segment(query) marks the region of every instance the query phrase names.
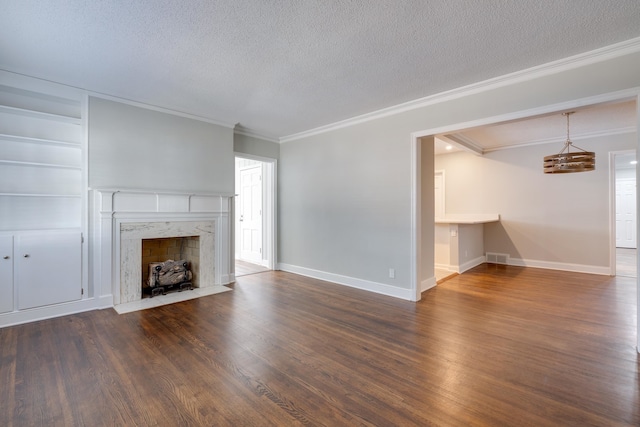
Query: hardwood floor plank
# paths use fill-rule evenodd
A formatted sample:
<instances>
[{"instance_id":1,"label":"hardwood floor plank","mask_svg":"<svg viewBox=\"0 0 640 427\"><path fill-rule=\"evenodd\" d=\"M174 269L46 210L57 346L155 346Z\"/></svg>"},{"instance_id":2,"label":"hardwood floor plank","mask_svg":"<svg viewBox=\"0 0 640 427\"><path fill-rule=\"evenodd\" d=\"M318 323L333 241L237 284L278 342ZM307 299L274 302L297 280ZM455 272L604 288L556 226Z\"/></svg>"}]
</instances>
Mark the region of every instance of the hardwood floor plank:
<instances>
[{"instance_id":1,"label":"hardwood floor plank","mask_svg":"<svg viewBox=\"0 0 640 427\"><path fill-rule=\"evenodd\" d=\"M230 292L122 315L108 309L0 329L0 426L89 425L130 425L149 426L207 425L413 426L640 426L639 361L635 347L636 285L632 279L483 264L424 293L418 304L283 272L267 272L241 277Z\"/></svg>"}]
</instances>

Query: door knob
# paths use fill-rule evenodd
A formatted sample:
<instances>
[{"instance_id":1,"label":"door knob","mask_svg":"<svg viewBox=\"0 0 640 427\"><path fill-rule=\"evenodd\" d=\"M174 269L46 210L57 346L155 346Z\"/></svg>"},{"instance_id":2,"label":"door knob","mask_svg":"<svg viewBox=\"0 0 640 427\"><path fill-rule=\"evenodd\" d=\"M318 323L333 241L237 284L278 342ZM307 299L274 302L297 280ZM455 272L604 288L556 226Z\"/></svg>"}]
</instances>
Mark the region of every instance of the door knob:
<instances>
[{"instance_id":1,"label":"door knob","mask_svg":"<svg viewBox=\"0 0 640 427\"><path fill-rule=\"evenodd\" d=\"M11 257L7 255L2 258L6 260L10 258Z\"/></svg>"},{"instance_id":2,"label":"door knob","mask_svg":"<svg viewBox=\"0 0 640 427\"><path fill-rule=\"evenodd\" d=\"M28 254L24 254L24 258L28 258L31 256Z\"/></svg>"}]
</instances>

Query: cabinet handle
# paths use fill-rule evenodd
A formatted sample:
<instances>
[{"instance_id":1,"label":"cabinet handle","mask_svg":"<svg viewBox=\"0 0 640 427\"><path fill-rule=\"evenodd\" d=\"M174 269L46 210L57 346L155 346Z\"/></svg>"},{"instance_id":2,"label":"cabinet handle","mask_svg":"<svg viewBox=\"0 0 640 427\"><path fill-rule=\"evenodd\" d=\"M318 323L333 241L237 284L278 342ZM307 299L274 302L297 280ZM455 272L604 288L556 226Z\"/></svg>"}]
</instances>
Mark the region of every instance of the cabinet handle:
<instances>
[{"instance_id":1,"label":"cabinet handle","mask_svg":"<svg viewBox=\"0 0 640 427\"><path fill-rule=\"evenodd\" d=\"M29 258L30 255L29 254L25 254L24 257L25 258Z\"/></svg>"},{"instance_id":2,"label":"cabinet handle","mask_svg":"<svg viewBox=\"0 0 640 427\"><path fill-rule=\"evenodd\" d=\"M10 258L11 257L7 255L2 258L6 260Z\"/></svg>"}]
</instances>

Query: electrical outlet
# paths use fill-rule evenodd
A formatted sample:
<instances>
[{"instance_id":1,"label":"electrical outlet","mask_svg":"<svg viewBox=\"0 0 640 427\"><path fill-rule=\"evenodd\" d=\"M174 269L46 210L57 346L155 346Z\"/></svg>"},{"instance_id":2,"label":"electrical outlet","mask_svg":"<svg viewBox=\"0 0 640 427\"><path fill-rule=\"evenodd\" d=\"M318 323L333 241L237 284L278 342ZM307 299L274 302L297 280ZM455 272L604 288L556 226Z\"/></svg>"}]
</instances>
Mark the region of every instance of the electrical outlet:
<instances>
[{"instance_id":1,"label":"electrical outlet","mask_svg":"<svg viewBox=\"0 0 640 427\"><path fill-rule=\"evenodd\" d=\"M395 269L391 268L389 270L389 278L395 278Z\"/></svg>"}]
</instances>

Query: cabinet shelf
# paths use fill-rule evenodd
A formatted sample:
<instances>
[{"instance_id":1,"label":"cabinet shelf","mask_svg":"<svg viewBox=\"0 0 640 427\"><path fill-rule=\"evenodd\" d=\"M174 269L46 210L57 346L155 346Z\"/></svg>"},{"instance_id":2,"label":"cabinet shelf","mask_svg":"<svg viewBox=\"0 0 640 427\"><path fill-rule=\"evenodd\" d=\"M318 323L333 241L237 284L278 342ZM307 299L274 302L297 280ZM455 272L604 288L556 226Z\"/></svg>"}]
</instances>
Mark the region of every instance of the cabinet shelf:
<instances>
[{"instance_id":1,"label":"cabinet shelf","mask_svg":"<svg viewBox=\"0 0 640 427\"><path fill-rule=\"evenodd\" d=\"M24 143L29 143L45 145L52 145L69 147L73 147L78 149L82 148L80 143L76 142L47 139L19 136L18 135L0 134L0 140L17 142Z\"/></svg>"},{"instance_id":2,"label":"cabinet shelf","mask_svg":"<svg viewBox=\"0 0 640 427\"><path fill-rule=\"evenodd\" d=\"M78 199L82 198L82 194L56 194L34 193L0 193L0 197L22 197L45 198L78 198Z\"/></svg>"},{"instance_id":3,"label":"cabinet shelf","mask_svg":"<svg viewBox=\"0 0 640 427\"><path fill-rule=\"evenodd\" d=\"M21 166L40 167L45 168L64 169L73 170L82 170L81 166L62 165L60 164L46 163L28 162L22 161L4 160L0 160L0 164L12 165Z\"/></svg>"},{"instance_id":4,"label":"cabinet shelf","mask_svg":"<svg viewBox=\"0 0 640 427\"><path fill-rule=\"evenodd\" d=\"M68 116L37 111L19 108L0 105L0 113L5 113L24 116L29 117L54 121L63 123L67 123L77 125L82 125L82 119L77 117Z\"/></svg>"}]
</instances>

